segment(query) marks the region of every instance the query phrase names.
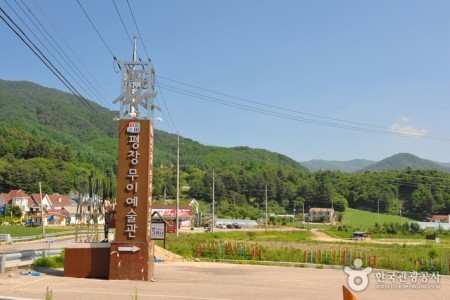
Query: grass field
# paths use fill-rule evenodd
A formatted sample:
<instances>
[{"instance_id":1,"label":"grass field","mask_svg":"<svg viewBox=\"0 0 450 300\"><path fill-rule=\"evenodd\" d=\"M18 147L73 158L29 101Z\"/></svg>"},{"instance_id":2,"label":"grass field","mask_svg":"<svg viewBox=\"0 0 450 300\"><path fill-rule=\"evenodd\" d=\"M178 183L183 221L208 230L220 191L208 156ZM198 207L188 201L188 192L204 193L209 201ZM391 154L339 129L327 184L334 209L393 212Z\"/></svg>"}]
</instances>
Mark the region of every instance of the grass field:
<instances>
[{"instance_id":1,"label":"grass field","mask_svg":"<svg viewBox=\"0 0 450 300\"><path fill-rule=\"evenodd\" d=\"M400 218L400 216L383 214L379 214L371 212L349 208L347 208L345 212L341 223L344 225L357 226L373 226L379 221L380 225L384 223L395 222L400 223L411 222L416 221L405 217Z\"/></svg>"},{"instance_id":2,"label":"grass field","mask_svg":"<svg viewBox=\"0 0 450 300\"><path fill-rule=\"evenodd\" d=\"M41 235L42 233L42 227L26 227L19 225L3 225L1 226L0 227L0 234L10 234L12 238L13 237L19 237L28 236ZM75 228L73 227L45 227L45 232L48 233L54 233L63 231L72 230Z\"/></svg>"},{"instance_id":3,"label":"grass field","mask_svg":"<svg viewBox=\"0 0 450 300\"><path fill-rule=\"evenodd\" d=\"M234 231L219 233L213 233L195 234L183 233L178 237L171 234L168 238L168 249L186 258L208 257L214 259L238 259L274 261L279 262L318 263L344 265L351 265L353 259L357 257L364 259L365 266L369 263L370 256L377 257L376 268L410 271L414 270L431 272L438 271L442 274L449 274L450 243L410 245L400 242L396 244L385 244L364 242L358 243L326 242L315 241L311 239L311 233L307 231L292 230L294 231L278 231L256 232ZM430 264L430 258L433 258L433 265Z\"/></svg>"}]
</instances>

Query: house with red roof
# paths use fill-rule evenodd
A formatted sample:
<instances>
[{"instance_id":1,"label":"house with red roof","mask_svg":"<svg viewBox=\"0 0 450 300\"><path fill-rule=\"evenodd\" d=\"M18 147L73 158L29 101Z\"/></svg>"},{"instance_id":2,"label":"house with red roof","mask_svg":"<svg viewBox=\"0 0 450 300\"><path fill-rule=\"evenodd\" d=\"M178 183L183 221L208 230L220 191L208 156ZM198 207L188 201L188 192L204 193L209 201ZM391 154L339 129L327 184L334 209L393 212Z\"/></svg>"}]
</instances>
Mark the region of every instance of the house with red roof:
<instances>
[{"instance_id":1,"label":"house with red roof","mask_svg":"<svg viewBox=\"0 0 450 300\"><path fill-rule=\"evenodd\" d=\"M42 196L42 201L41 200L41 195L38 193L34 193L36 194L32 194L31 196L34 201L34 205L31 207L32 211L40 211L41 203L42 202L42 207L43 205L44 210L51 208L52 204L48 195L47 194L43 195Z\"/></svg>"},{"instance_id":2,"label":"house with red roof","mask_svg":"<svg viewBox=\"0 0 450 300\"><path fill-rule=\"evenodd\" d=\"M29 212L30 212L30 207L34 205L34 200L27 194L20 189L18 190L12 190L8 193L1 193L0 196L0 201L8 206L16 206L20 207L24 215Z\"/></svg>"},{"instance_id":3,"label":"house with red roof","mask_svg":"<svg viewBox=\"0 0 450 300\"><path fill-rule=\"evenodd\" d=\"M66 195L62 195L55 193L57 194L50 195L48 196L51 203L51 207L54 209L63 209L64 207L68 207L72 206L72 203Z\"/></svg>"},{"instance_id":4,"label":"house with red roof","mask_svg":"<svg viewBox=\"0 0 450 300\"><path fill-rule=\"evenodd\" d=\"M433 215L431 219L430 217L430 222L439 223L450 223L450 215Z\"/></svg>"}]
</instances>

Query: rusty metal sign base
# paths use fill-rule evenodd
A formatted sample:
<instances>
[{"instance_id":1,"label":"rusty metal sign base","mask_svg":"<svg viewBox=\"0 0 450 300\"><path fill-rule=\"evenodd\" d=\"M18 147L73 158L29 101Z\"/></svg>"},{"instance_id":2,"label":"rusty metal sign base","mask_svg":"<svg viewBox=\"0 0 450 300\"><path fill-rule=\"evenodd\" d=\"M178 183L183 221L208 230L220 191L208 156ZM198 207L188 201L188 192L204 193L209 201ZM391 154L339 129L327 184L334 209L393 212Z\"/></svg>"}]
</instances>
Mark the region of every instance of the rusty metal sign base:
<instances>
[{"instance_id":1,"label":"rusty metal sign base","mask_svg":"<svg viewBox=\"0 0 450 300\"><path fill-rule=\"evenodd\" d=\"M109 279L112 280L130 280L153 281L154 273L154 242L144 243L112 243L111 246L110 256Z\"/></svg>"}]
</instances>

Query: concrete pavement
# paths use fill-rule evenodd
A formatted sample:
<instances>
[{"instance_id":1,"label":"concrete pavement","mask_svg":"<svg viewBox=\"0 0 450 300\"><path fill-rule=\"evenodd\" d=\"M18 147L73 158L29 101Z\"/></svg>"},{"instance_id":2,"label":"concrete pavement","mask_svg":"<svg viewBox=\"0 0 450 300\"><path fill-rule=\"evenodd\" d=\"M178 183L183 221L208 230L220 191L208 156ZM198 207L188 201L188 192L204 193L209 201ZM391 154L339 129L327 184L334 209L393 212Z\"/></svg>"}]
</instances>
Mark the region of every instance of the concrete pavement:
<instances>
[{"instance_id":1,"label":"concrete pavement","mask_svg":"<svg viewBox=\"0 0 450 300\"><path fill-rule=\"evenodd\" d=\"M37 277L19 274L22 270L15 270L0 275L0 299L9 299L13 297L33 299L45 299L47 286L52 292L54 299L75 300L106 299L110 300L121 299L132 299L133 295L137 294L138 299L296 299L342 299L342 285L347 285L348 275L341 270L316 269L246 265L200 262L155 263L155 282L129 281L112 281L100 279L83 279L62 277L63 270L50 270ZM450 279L441 277L437 287L429 288L423 287L419 289L406 287L377 287L378 282L373 272L369 277L369 287L365 290L354 294L360 299L409 299L447 299L450 294Z\"/></svg>"}]
</instances>

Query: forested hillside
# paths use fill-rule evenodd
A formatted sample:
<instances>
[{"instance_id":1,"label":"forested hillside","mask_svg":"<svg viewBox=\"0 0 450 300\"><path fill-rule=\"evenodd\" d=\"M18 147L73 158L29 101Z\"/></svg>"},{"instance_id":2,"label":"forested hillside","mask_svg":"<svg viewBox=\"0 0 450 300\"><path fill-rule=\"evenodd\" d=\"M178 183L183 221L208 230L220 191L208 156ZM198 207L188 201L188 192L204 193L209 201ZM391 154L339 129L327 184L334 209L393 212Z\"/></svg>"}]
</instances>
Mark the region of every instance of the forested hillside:
<instances>
[{"instance_id":1,"label":"forested hillside","mask_svg":"<svg viewBox=\"0 0 450 300\"><path fill-rule=\"evenodd\" d=\"M333 207L337 210L344 210L347 206L369 210L398 214L401 209L404 214L421 220L435 211L450 211L450 175L439 171L407 169L357 174L344 173L337 171L321 171L312 173L295 161L283 155L264 150L245 147L229 148L206 146L187 138L180 137L180 185L190 189L182 189L181 198L203 200L211 203L213 175L214 170L216 211L222 217L250 218L256 219L262 216L264 212L266 186L270 212L283 213L301 212L304 203L306 211L309 207ZM89 101L95 112L82 104L72 95L26 82L0 81L0 185L6 189L20 188L30 193L38 192L38 181L43 182L43 193L66 193L72 189L86 189L88 177L93 172L101 191L103 181L115 183L117 148L117 123L112 120L116 114ZM156 130L155 134L154 175L154 199L176 198L176 169L177 135Z\"/></svg>"},{"instance_id":2,"label":"forested hillside","mask_svg":"<svg viewBox=\"0 0 450 300\"><path fill-rule=\"evenodd\" d=\"M400 153L384 159L379 162L370 165L359 171L359 172L372 171L398 170L403 170L409 168L419 170L436 170L448 173L450 173L450 169L443 164L437 163L429 160L423 159L411 154L407 153Z\"/></svg>"},{"instance_id":3,"label":"forested hillside","mask_svg":"<svg viewBox=\"0 0 450 300\"><path fill-rule=\"evenodd\" d=\"M377 162L371 161L363 159L357 159L346 161L333 161L319 160L316 159L308 161L302 162L302 165L306 166L310 171L331 170L337 170L351 173L362 169Z\"/></svg>"}]
</instances>

